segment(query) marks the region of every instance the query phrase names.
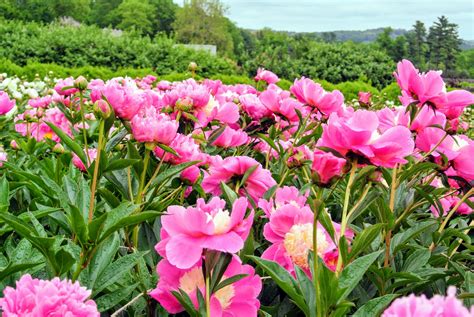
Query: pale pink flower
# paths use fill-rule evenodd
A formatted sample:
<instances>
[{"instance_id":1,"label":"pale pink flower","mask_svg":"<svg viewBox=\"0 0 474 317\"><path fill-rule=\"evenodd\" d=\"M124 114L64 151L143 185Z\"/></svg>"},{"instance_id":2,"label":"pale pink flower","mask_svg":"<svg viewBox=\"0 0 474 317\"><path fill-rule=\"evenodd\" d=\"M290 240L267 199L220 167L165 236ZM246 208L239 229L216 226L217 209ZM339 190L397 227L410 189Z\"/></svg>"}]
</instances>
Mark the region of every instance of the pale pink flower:
<instances>
[{"instance_id":1,"label":"pale pink flower","mask_svg":"<svg viewBox=\"0 0 474 317\"><path fill-rule=\"evenodd\" d=\"M463 317L470 317L474 316L474 307L471 308L471 312L465 307L463 306L462 301L455 297L456 293L455 287L451 286L448 289L447 296L435 295L432 299L427 299L425 295L417 296L414 294L397 299L383 312L382 317Z\"/></svg>"},{"instance_id":2,"label":"pale pink flower","mask_svg":"<svg viewBox=\"0 0 474 317\"><path fill-rule=\"evenodd\" d=\"M326 92L320 84L314 82L308 78L303 77L300 79L296 79L290 90L297 98L301 102L308 105L318 109L322 113L327 116L334 112L337 112L342 106L344 102L344 97L340 91L336 90L332 92Z\"/></svg>"},{"instance_id":3,"label":"pale pink flower","mask_svg":"<svg viewBox=\"0 0 474 317\"><path fill-rule=\"evenodd\" d=\"M245 156L238 156L234 157L228 157L223 160L215 160L211 165L208 173L204 177L202 184L203 191L217 195L221 195L221 182L228 184L232 182L240 181L244 175L249 169L254 168L244 183L239 184L239 192L241 196L245 196L246 193L255 201L263 197L266 191L276 184L276 182L272 177L270 171L263 168L259 162L252 158ZM230 184L231 186L235 186L237 184Z\"/></svg>"},{"instance_id":4,"label":"pale pink flower","mask_svg":"<svg viewBox=\"0 0 474 317\"><path fill-rule=\"evenodd\" d=\"M6 162L8 157L6 152L2 149L0 147L0 166L1 168L3 166L3 162Z\"/></svg>"},{"instance_id":5,"label":"pale pink flower","mask_svg":"<svg viewBox=\"0 0 474 317\"><path fill-rule=\"evenodd\" d=\"M270 71L266 70L263 68L258 68L257 73L257 75L253 78L257 81L264 81L268 84L274 84L280 80L277 75Z\"/></svg>"},{"instance_id":6,"label":"pale pink flower","mask_svg":"<svg viewBox=\"0 0 474 317\"><path fill-rule=\"evenodd\" d=\"M80 317L99 317L100 315L95 302L89 298L92 292L81 286L78 281L74 283L68 280L61 280L57 277L51 280L43 280L32 278L29 274L25 274L16 283L16 288L6 287L4 291L4 297L0 299L0 307L4 317L17 317L21 316L28 317L41 317L46 316L57 317L61 316Z\"/></svg>"},{"instance_id":7,"label":"pale pink flower","mask_svg":"<svg viewBox=\"0 0 474 317\"><path fill-rule=\"evenodd\" d=\"M50 105L52 101L52 97L48 95L49 96L39 97L28 100L28 105L34 108L46 108Z\"/></svg>"},{"instance_id":8,"label":"pale pink flower","mask_svg":"<svg viewBox=\"0 0 474 317\"><path fill-rule=\"evenodd\" d=\"M338 157L333 154L329 152L324 152L320 150L316 150L313 156L313 160L311 168L313 172L317 175L319 182L323 184L326 184L330 182L332 178L342 175L343 169L347 162L346 159Z\"/></svg>"},{"instance_id":9,"label":"pale pink flower","mask_svg":"<svg viewBox=\"0 0 474 317\"><path fill-rule=\"evenodd\" d=\"M133 136L138 142L149 143L158 143L167 145L171 143L175 137L179 126L178 122L171 119L168 115L158 112L155 107L147 106L141 109L133 118L131 121L131 127Z\"/></svg>"},{"instance_id":10,"label":"pale pink flower","mask_svg":"<svg viewBox=\"0 0 474 317\"><path fill-rule=\"evenodd\" d=\"M0 91L0 115L3 115L9 112L15 105L15 100L10 99L8 94L6 92L2 91Z\"/></svg>"},{"instance_id":11,"label":"pale pink flower","mask_svg":"<svg viewBox=\"0 0 474 317\"><path fill-rule=\"evenodd\" d=\"M204 249L214 250L231 253L235 253L242 249L245 241L249 233L253 220L253 210L246 219L245 217L248 203L246 198L239 198L234 202L231 213L225 209L226 205L225 201L214 196L207 204L202 198L198 199L196 207L169 206L167 210L167 214L162 217L161 241L155 247L158 253L168 260L173 265L182 269L189 269L201 260Z\"/></svg>"},{"instance_id":12,"label":"pale pink flower","mask_svg":"<svg viewBox=\"0 0 474 317\"><path fill-rule=\"evenodd\" d=\"M222 281L238 274L246 274L245 277L219 290L210 296L211 311L210 315L214 317L243 316L256 317L260 304L257 298L261 291L262 285L260 277L256 275L253 267L249 265L243 265L235 255L232 259L221 280ZM176 314L185 310L171 292L182 290L188 295L196 309L198 308L198 302L196 292L197 289L201 292L204 298L206 290L201 261L189 268L185 269L180 269L173 266L165 258L157 264L157 274L160 278L156 289L151 292L150 296L157 300L170 314Z\"/></svg>"}]
</instances>

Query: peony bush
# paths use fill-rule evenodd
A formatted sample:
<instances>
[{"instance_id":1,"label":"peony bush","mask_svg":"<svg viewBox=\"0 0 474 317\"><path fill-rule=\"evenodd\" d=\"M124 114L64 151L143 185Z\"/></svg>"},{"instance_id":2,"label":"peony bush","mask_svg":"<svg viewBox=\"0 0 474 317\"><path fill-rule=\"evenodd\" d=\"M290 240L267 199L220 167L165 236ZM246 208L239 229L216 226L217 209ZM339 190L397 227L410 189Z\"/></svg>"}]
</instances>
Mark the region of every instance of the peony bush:
<instances>
[{"instance_id":1,"label":"peony bush","mask_svg":"<svg viewBox=\"0 0 474 317\"><path fill-rule=\"evenodd\" d=\"M246 84L225 85L218 80L159 81L156 77L99 79L67 78L30 82L3 76L0 82L0 208L0 309L3 316L288 316L474 316L471 230L474 201L474 147L467 109L474 104L474 94L461 90L447 91L440 72L420 73L407 59L398 64L394 75L401 92L399 100L383 104L370 92L359 91L358 100L346 101L339 90L328 91L310 78L296 79L288 91L277 87L279 78L269 70L259 69L253 86Z\"/></svg>"}]
</instances>

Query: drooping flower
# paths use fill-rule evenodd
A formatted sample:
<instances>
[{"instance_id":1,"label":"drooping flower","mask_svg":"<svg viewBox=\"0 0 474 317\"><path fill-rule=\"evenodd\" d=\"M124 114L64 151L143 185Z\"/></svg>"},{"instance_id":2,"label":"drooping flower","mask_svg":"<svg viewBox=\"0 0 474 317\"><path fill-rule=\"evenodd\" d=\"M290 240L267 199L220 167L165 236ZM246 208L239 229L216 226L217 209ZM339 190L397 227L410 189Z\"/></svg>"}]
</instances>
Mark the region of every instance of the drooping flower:
<instances>
[{"instance_id":1,"label":"drooping flower","mask_svg":"<svg viewBox=\"0 0 474 317\"><path fill-rule=\"evenodd\" d=\"M280 80L277 75L270 71L263 68L258 68L257 73L257 75L253 78L257 81L264 81L268 84L274 84Z\"/></svg>"},{"instance_id":2,"label":"drooping flower","mask_svg":"<svg viewBox=\"0 0 474 317\"><path fill-rule=\"evenodd\" d=\"M329 152L324 152L320 150L316 150L313 155L313 160L311 170L318 176L319 182L323 184L327 184L333 177L341 175L344 167L347 162L346 159L338 157L333 154Z\"/></svg>"},{"instance_id":3,"label":"drooping flower","mask_svg":"<svg viewBox=\"0 0 474 317\"><path fill-rule=\"evenodd\" d=\"M169 206L167 210L167 214L162 217L161 241L155 247L158 253L168 260L173 265L182 269L189 269L201 259L204 249L214 250L231 253L236 253L242 248L247 237L253 221L253 210L247 218L245 218L248 203L246 198L241 198L235 201L232 208L232 213L225 209L226 205L225 201L214 196L207 204L203 199L198 199L196 207Z\"/></svg>"},{"instance_id":4,"label":"drooping flower","mask_svg":"<svg viewBox=\"0 0 474 317\"><path fill-rule=\"evenodd\" d=\"M257 299L262 287L262 283L259 276L255 275L255 271L253 267L249 265L243 265L238 258L234 256L224 274L221 281L239 274L246 274L245 277L217 291L210 296L211 311L210 315L214 317L229 316L256 316L261 303ZM150 296L157 300L170 314L176 314L185 310L171 292L181 290L189 296L195 308L198 308L198 302L196 292L198 289L205 298L205 284L201 261L189 268L185 269L180 269L175 267L165 259L159 262L157 268L157 273L160 278L156 289L151 292Z\"/></svg>"},{"instance_id":5,"label":"drooping flower","mask_svg":"<svg viewBox=\"0 0 474 317\"><path fill-rule=\"evenodd\" d=\"M10 99L8 94L6 92L2 91L0 91L0 115L3 115L9 112L15 105L15 100Z\"/></svg>"},{"instance_id":6,"label":"drooping flower","mask_svg":"<svg viewBox=\"0 0 474 317\"><path fill-rule=\"evenodd\" d=\"M413 294L401 298L395 299L389 307L383 312L382 317L449 317L453 316L460 317L472 317L474 314L474 307L471 308L471 312L465 307L463 306L462 301L455 297L456 293L455 287L451 286L448 289L447 296L436 295L430 299L427 299L425 295L417 296Z\"/></svg>"},{"instance_id":7,"label":"drooping flower","mask_svg":"<svg viewBox=\"0 0 474 317\"><path fill-rule=\"evenodd\" d=\"M313 250L313 224L314 216L311 210L308 206L300 207L290 204L286 204L274 211L270 216L270 221L264 227L264 237L273 244L263 252L262 258L274 261L278 263L291 273L294 273L294 265L298 266L302 269L309 275L310 273L308 259L308 253ZM322 226L318 222L318 246L317 255L324 259L326 253L335 251L336 247L330 236ZM334 227L338 236L340 233L339 225L334 223ZM352 232L347 231L345 236L349 238L353 236Z\"/></svg>"},{"instance_id":8,"label":"drooping flower","mask_svg":"<svg viewBox=\"0 0 474 317\"><path fill-rule=\"evenodd\" d=\"M332 92L326 92L320 84L314 82L308 78L303 77L300 79L296 79L290 90L297 98L301 102L308 105L318 109L322 113L327 116L333 113L338 111L342 106L344 102L344 97L340 91L336 90Z\"/></svg>"},{"instance_id":9,"label":"drooping flower","mask_svg":"<svg viewBox=\"0 0 474 317\"><path fill-rule=\"evenodd\" d=\"M131 121L131 126L133 137L139 142L161 144L167 145L171 143L176 136L179 125L176 121L172 120L168 115L158 112L155 107L147 106L141 109L133 118Z\"/></svg>"},{"instance_id":10,"label":"drooping flower","mask_svg":"<svg viewBox=\"0 0 474 317\"><path fill-rule=\"evenodd\" d=\"M205 174L202 184L203 191L217 195L221 195L221 181L227 184L233 182L239 182L238 186L240 195L244 197L246 193L255 201L262 197L267 190L276 184L276 182L272 177L270 171L263 168L260 163L254 159L247 156L237 156L233 157L228 157L222 160L217 158L211 165L207 174ZM246 179L244 183L240 183L245 173L252 168L254 169ZM232 185L237 185L236 183Z\"/></svg>"},{"instance_id":11,"label":"drooping flower","mask_svg":"<svg viewBox=\"0 0 474 317\"><path fill-rule=\"evenodd\" d=\"M4 291L4 297L0 299L0 307L4 317L17 317L21 316L28 317L57 316L86 317L99 317L100 315L97 309L96 303L88 298L92 292L81 286L78 281L74 283L68 280L61 280L57 277L51 280L43 280L32 278L29 274L25 274L16 283L16 288L6 287Z\"/></svg>"}]
</instances>

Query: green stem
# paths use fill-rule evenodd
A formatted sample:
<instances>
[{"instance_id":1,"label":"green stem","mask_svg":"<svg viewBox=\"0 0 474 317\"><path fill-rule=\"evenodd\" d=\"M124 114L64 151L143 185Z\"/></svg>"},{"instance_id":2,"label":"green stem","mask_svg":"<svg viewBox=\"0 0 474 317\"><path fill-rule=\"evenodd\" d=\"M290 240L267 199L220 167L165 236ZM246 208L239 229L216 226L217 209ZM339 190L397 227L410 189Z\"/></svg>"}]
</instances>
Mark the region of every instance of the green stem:
<instances>
[{"instance_id":1,"label":"green stem","mask_svg":"<svg viewBox=\"0 0 474 317\"><path fill-rule=\"evenodd\" d=\"M348 210L351 191L352 184L354 180L357 167L357 162L356 160L352 162L350 173L350 174L348 182L345 193L341 224L340 233L343 237L344 235L346 230L348 217ZM341 271L342 267L342 256L339 256L338 259L336 269L336 276L338 277ZM341 252L338 253L341 254Z\"/></svg>"},{"instance_id":2,"label":"green stem","mask_svg":"<svg viewBox=\"0 0 474 317\"><path fill-rule=\"evenodd\" d=\"M210 278L209 276L210 274L206 272L205 285L206 289L205 294L206 315L207 317L211 317L210 300Z\"/></svg>"},{"instance_id":3,"label":"green stem","mask_svg":"<svg viewBox=\"0 0 474 317\"><path fill-rule=\"evenodd\" d=\"M147 170L150 157L150 150L146 147L145 152L144 161L142 174L141 175L140 181L135 203L138 205L141 205L143 196L143 191ZM139 229L139 225L136 225L133 230L132 239L133 245L138 251L138 241ZM137 208L137 213L141 212L140 211L140 207Z\"/></svg>"},{"instance_id":4,"label":"green stem","mask_svg":"<svg viewBox=\"0 0 474 317\"><path fill-rule=\"evenodd\" d=\"M87 135L85 119L84 110L83 93L84 92L80 91L80 110L82 126L83 136L84 145L86 154L87 162L87 167L90 166L91 162L91 161L88 149Z\"/></svg>"},{"instance_id":5,"label":"green stem","mask_svg":"<svg viewBox=\"0 0 474 317\"><path fill-rule=\"evenodd\" d=\"M143 190L145 193L150 186L151 186L152 182L157 176L162 166L164 159L165 153L164 153L162 158L160 158L160 161L152 176L144 188Z\"/></svg>"},{"instance_id":6,"label":"green stem","mask_svg":"<svg viewBox=\"0 0 474 317\"><path fill-rule=\"evenodd\" d=\"M397 179L397 172L398 168L396 164L392 171L392 177L390 193L389 207L392 214L394 214L395 204L395 197L398 184ZM390 263L390 250L392 231L390 228L386 233L385 237L385 241L386 247L385 252L384 267L388 267Z\"/></svg>"},{"instance_id":7,"label":"green stem","mask_svg":"<svg viewBox=\"0 0 474 317\"><path fill-rule=\"evenodd\" d=\"M89 210L88 219L89 223L91 222L93 218L93 214L95 199L96 190L98 179L99 165L100 167L101 150L103 145L104 133L104 120L100 120L99 131L99 136L97 152L97 156L95 162L93 177L91 187L91 192L89 206Z\"/></svg>"},{"instance_id":8,"label":"green stem","mask_svg":"<svg viewBox=\"0 0 474 317\"><path fill-rule=\"evenodd\" d=\"M322 203L319 196L318 194L315 201L313 228L313 284L315 291L316 301L315 310L316 316L322 316L322 312L321 308L322 308L321 302L320 289L318 285L319 277L319 258L317 250L318 250L318 221L320 210ZM313 192L316 193L316 191Z\"/></svg>"}]
</instances>

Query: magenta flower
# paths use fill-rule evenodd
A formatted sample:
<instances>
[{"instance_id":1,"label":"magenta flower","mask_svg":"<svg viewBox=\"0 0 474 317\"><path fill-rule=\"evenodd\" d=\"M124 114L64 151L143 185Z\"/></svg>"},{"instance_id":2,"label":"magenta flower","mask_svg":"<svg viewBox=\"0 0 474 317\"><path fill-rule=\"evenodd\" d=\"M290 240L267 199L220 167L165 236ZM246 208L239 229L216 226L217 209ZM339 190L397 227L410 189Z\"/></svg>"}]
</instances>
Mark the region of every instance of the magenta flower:
<instances>
[{"instance_id":1,"label":"magenta flower","mask_svg":"<svg viewBox=\"0 0 474 317\"><path fill-rule=\"evenodd\" d=\"M134 81L127 79L115 79L108 81L102 89L102 94L107 100L114 110L117 117L126 120L131 120L145 104L149 104L147 96L143 91L139 90Z\"/></svg>"},{"instance_id":2,"label":"magenta flower","mask_svg":"<svg viewBox=\"0 0 474 317\"><path fill-rule=\"evenodd\" d=\"M73 152L72 162L74 166L83 172L84 172L88 169L86 167L80 158L74 153ZM90 148L88 150L88 156L90 160L90 165L97 157L97 149L91 148ZM89 164L88 168L90 166Z\"/></svg>"},{"instance_id":3,"label":"magenta flower","mask_svg":"<svg viewBox=\"0 0 474 317\"><path fill-rule=\"evenodd\" d=\"M458 154L453 161L453 166L459 176L465 179L466 181L471 182L474 180L474 166L473 162L474 154L474 142L471 140L467 141L464 139L458 138L455 144L459 146Z\"/></svg>"},{"instance_id":4,"label":"magenta flower","mask_svg":"<svg viewBox=\"0 0 474 317\"><path fill-rule=\"evenodd\" d=\"M304 207L306 203L308 192L305 194L300 194L299 189L293 186L284 186L276 190L274 197L268 200L260 199L258 203L258 207L262 209L265 213L268 218L277 209L287 204L299 207Z\"/></svg>"},{"instance_id":5,"label":"magenta flower","mask_svg":"<svg viewBox=\"0 0 474 317\"><path fill-rule=\"evenodd\" d=\"M4 166L3 165L3 162L6 162L8 158L7 154L1 147L0 150L0 167Z\"/></svg>"},{"instance_id":6,"label":"magenta flower","mask_svg":"<svg viewBox=\"0 0 474 317\"><path fill-rule=\"evenodd\" d=\"M342 106L344 102L344 97L340 91L336 90L332 92L326 92L320 84L314 82L308 78L302 77L301 79L297 79L291 87L290 90L297 98L301 102L308 105L318 109L322 113L327 116L333 113L338 111Z\"/></svg>"},{"instance_id":7,"label":"magenta flower","mask_svg":"<svg viewBox=\"0 0 474 317\"><path fill-rule=\"evenodd\" d=\"M280 89L270 89L271 85L267 90L263 91L260 95L259 98L262 104L268 109L275 114L281 115L282 116L293 122L297 122L299 119L296 109L305 115L307 111L303 108L303 104L298 101L294 99L289 97L287 92Z\"/></svg>"},{"instance_id":8,"label":"magenta flower","mask_svg":"<svg viewBox=\"0 0 474 317\"><path fill-rule=\"evenodd\" d=\"M359 92L358 95L358 99L359 103L363 104L364 105L370 105L371 101L371 96L372 96L370 92Z\"/></svg>"},{"instance_id":9,"label":"magenta flower","mask_svg":"<svg viewBox=\"0 0 474 317\"><path fill-rule=\"evenodd\" d=\"M62 79L57 82L54 88L54 89L59 95L64 96L69 96L74 94L79 91L78 90L77 88L74 88L74 81L73 77L67 77L69 78Z\"/></svg>"},{"instance_id":10,"label":"magenta flower","mask_svg":"<svg viewBox=\"0 0 474 317\"><path fill-rule=\"evenodd\" d=\"M241 146L248 143L249 139L248 135L244 131L240 129L236 130L228 126L227 126L222 134L220 134L216 140L212 144L212 145L225 148ZM210 130L208 134L209 136L211 131Z\"/></svg>"},{"instance_id":11,"label":"magenta flower","mask_svg":"<svg viewBox=\"0 0 474 317\"><path fill-rule=\"evenodd\" d=\"M80 286L78 282L74 283L68 280L61 280L57 277L50 281L33 278L28 274L22 276L20 280L16 282L16 288L6 287L4 291L4 297L0 299L0 306L4 317L31 316L40 317L45 316L100 317L95 301L88 299L91 292L85 288Z\"/></svg>"},{"instance_id":12,"label":"magenta flower","mask_svg":"<svg viewBox=\"0 0 474 317\"><path fill-rule=\"evenodd\" d=\"M258 68L257 73L257 75L253 78L257 81L264 81L268 84L274 84L280 80L277 75L270 71L266 70L263 68Z\"/></svg>"},{"instance_id":13,"label":"magenta flower","mask_svg":"<svg viewBox=\"0 0 474 317\"><path fill-rule=\"evenodd\" d=\"M211 316L215 317L236 316L256 316L261 303L257 299L262 287L262 283L259 276L255 275L255 271L253 267L249 265L243 265L237 257L234 257L224 273L223 280L238 274L246 274L247 276L219 290L210 296ZM184 311L184 309L170 291L177 291L180 289L188 294L196 309L198 308L198 302L196 292L198 288L205 297L205 283L202 271L202 265L201 261L189 268L185 269L180 269L175 267L165 259L159 262L157 268L157 274L160 278L156 289L151 292L150 296L157 300L169 313L174 314Z\"/></svg>"},{"instance_id":14,"label":"magenta flower","mask_svg":"<svg viewBox=\"0 0 474 317\"><path fill-rule=\"evenodd\" d=\"M204 249L214 250L231 253L236 253L242 248L247 237L253 221L253 210L247 218L245 218L248 203L246 198L240 198L234 202L231 213L225 209L226 204L224 200L214 197L207 203L202 199L198 199L196 207L169 206L167 210L167 214L162 217L161 241L157 244L155 248L159 254L166 258L171 264L181 269L189 269L201 259Z\"/></svg>"},{"instance_id":15,"label":"magenta flower","mask_svg":"<svg viewBox=\"0 0 474 317\"><path fill-rule=\"evenodd\" d=\"M449 317L453 316L460 317L470 317L474 315L474 307L471 308L471 312L465 307L463 305L461 300L459 300L455 297L456 291L455 287L450 286L447 293L448 293L446 297L437 295L430 299L426 299L425 295L417 296L413 294L397 299L386 309L382 315L382 317Z\"/></svg>"},{"instance_id":16,"label":"magenta flower","mask_svg":"<svg viewBox=\"0 0 474 317\"><path fill-rule=\"evenodd\" d=\"M167 145L171 143L175 137L179 126L178 122L174 121L168 115L158 112L155 107L148 106L142 108L133 118L131 121L131 126L133 137L139 142L148 143L163 144Z\"/></svg>"},{"instance_id":17,"label":"magenta flower","mask_svg":"<svg viewBox=\"0 0 474 317\"><path fill-rule=\"evenodd\" d=\"M11 100L6 92L2 91L0 91L0 115L3 115L9 112L15 105L15 100Z\"/></svg>"},{"instance_id":18,"label":"magenta flower","mask_svg":"<svg viewBox=\"0 0 474 317\"><path fill-rule=\"evenodd\" d=\"M273 244L263 252L262 258L274 261L278 263L292 274L294 274L294 265L298 266L309 274L308 253L313 250L313 241L312 236L314 215L308 206L301 207L290 204L286 204L279 208L270 215L270 221L264 227L264 237ZM335 251L336 246L329 235L322 226L318 223L318 246L317 255L324 259L326 253ZM349 238L353 236L352 232L347 231L345 235ZM333 224L338 234L339 234L339 225Z\"/></svg>"},{"instance_id":19,"label":"magenta flower","mask_svg":"<svg viewBox=\"0 0 474 317\"><path fill-rule=\"evenodd\" d=\"M218 159L212 162L208 173L204 177L202 184L202 187L205 192L215 195L221 195L221 181L227 184L231 182L239 182L247 171L251 168L255 168L250 174L244 183L238 184L239 188L239 192L241 196L245 196L246 193L255 201L263 197L266 191L276 184L276 182L272 177L270 171L263 168L260 163L254 159L247 156L238 156L234 157L228 157L223 160L222 159Z\"/></svg>"},{"instance_id":20,"label":"magenta flower","mask_svg":"<svg viewBox=\"0 0 474 317\"><path fill-rule=\"evenodd\" d=\"M313 156L313 160L311 169L318 177L320 183L325 184L329 183L332 178L341 175L343 171L343 169L347 162L344 158L337 157L333 154L329 152L324 152L316 149Z\"/></svg>"},{"instance_id":21,"label":"magenta flower","mask_svg":"<svg viewBox=\"0 0 474 317\"><path fill-rule=\"evenodd\" d=\"M242 108L252 119L259 120L265 117L270 117L272 114L271 110L267 108L255 94L246 94L239 97Z\"/></svg>"}]
</instances>

